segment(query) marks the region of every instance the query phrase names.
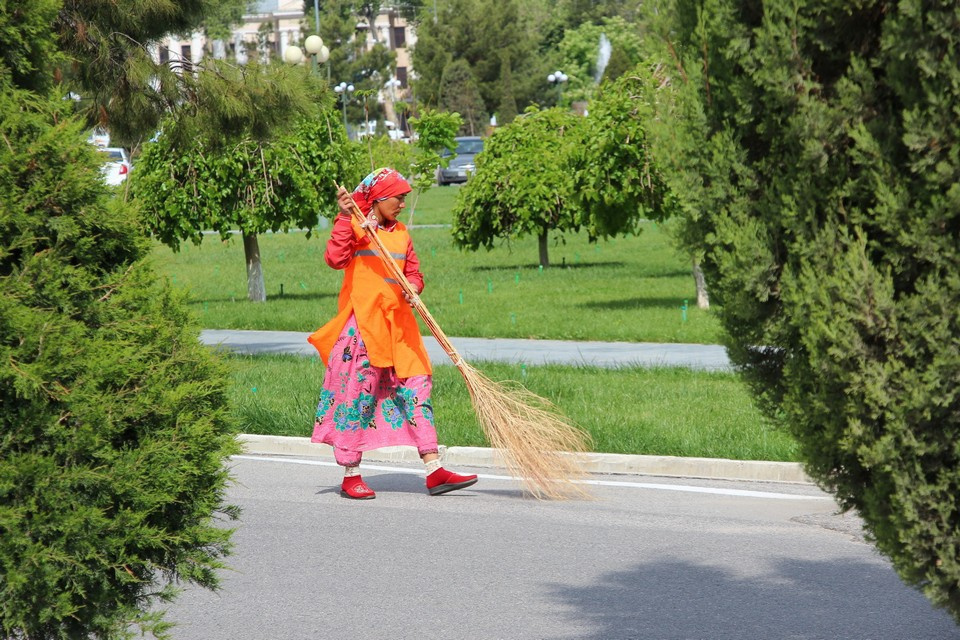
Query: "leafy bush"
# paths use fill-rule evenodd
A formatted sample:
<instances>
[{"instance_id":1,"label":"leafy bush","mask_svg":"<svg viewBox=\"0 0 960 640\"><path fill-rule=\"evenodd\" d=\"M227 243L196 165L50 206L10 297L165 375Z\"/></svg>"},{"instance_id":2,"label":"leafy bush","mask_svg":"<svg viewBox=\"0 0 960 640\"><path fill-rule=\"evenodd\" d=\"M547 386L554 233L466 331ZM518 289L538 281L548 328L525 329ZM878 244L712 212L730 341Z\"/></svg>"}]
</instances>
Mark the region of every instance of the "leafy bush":
<instances>
[{"instance_id":1,"label":"leafy bush","mask_svg":"<svg viewBox=\"0 0 960 640\"><path fill-rule=\"evenodd\" d=\"M418 118L414 118L410 121L416 133L415 148L416 159L411 168L411 172L415 180L413 186L422 192L434 186L435 171L438 166L447 167L452 156L440 156L444 149L451 152L455 151L457 146L455 137L463 121L462 116L455 112L446 112L423 108Z\"/></svg>"},{"instance_id":2,"label":"leafy bush","mask_svg":"<svg viewBox=\"0 0 960 640\"><path fill-rule=\"evenodd\" d=\"M686 241L705 250L704 265L731 339L730 356L743 368L767 411L799 439L808 471L836 495L842 507L859 511L879 549L890 557L900 576L960 620L960 314L960 117L960 33L955 2L920 0L914 2L662 3L648 9L672 21L665 33L663 60L681 99L675 112L660 115L675 127L658 132L658 157L671 167L671 188L686 199Z\"/></svg>"},{"instance_id":3,"label":"leafy bush","mask_svg":"<svg viewBox=\"0 0 960 640\"><path fill-rule=\"evenodd\" d=\"M378 135L369 137L358 143L362 148L361 158L370 162L365 165L371 167L370 172L380 167L392 167L409 180L412 180L413 169L416 158L414 145L405 141L395 140L385 135ZM351 189L355 186L356 182L346 182L346 188Z\"/></svg>"},{"instance_id":4,"label":"leafy bush","mask_svg":"<svg viewBox=\"0 0 960 640\"><path fill-rule=\"evenodd\" d=\"M587 229L592 237L604 237L639 232L644 219L664 220L677 212L676 199L666 186L651 152L647 129L654 123L661 79L644 63L614 81L604 82L592 101L581 131L582 141L571 149L577 202L584 212Z\"/></svg>"},{"instance_id":5,"label":"leafy bush","mask_svg":"<svg viewBox=\"0 0 960 640\"><path fill-rule=\"evenodd\" d=\"M179 297L154 275L144 258L150 247L130 210L117 200L108 201L93 148L84 142L80 128L64 114L66 102L17 91L0 81L0 288L0 632L5 637L64 638L125 636L132 624L160 634L168 626L151 604L174 597L173 582L188 581L213 589L217 583L216 571L229 548L230 531L212 521L214 514L236 515L222 501L228 477L223 462L237 448L226 423L226 377L224 369L203 347Z\"/></svg>"}]
</instances>

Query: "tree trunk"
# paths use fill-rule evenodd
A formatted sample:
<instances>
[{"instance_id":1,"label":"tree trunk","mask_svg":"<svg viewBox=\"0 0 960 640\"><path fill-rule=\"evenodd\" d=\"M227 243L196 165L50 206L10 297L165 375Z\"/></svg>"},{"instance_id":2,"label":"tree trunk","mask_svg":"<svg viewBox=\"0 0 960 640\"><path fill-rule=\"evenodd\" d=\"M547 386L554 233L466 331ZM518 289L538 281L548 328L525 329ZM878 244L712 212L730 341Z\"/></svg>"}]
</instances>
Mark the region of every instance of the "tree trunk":
<instances>
[{"instance_id":1,"label":"tree trunk","mask_svg":"<svg viewBox=\"0 0 960 640\"><path fill-rule=\"evenodd\" d=\"M548 235L546 230L543 230L539 235L538 239L539 249L539 263L541 267L545 268L549 266L548 249Z\"/></svg>"},{"instance_id":2,"label":"tree trunk","mask_svg":"<svg viewBox=\"0 0 960 640\"><path fill-rule=\"evenodd\" d=\"M266 302L265 286L260 255L257 234L251 234L243 233L243 240L247 272L248 300L255 302Z\"/></svg>"},{"instance_id":3,"label":"tree trunk","mask_svg":"<svg viewBox=\"0 0 960 640\"><path fill-rule=\"evenodd\" d=\"M375 46L379 41L378 35L376 29L376 19L379 12L375 11L371 8L366 15L369 27L370 36L372 39ZM362 48L366 50L366 43L364 43Z\"/></svg>"},{"instance_id":4,"label":"tree trunk","mask_svg":"<svg viewBox=\"0 0 960 640\"><path fill-rule=\"evenodd\" d=\"M704 276L698 259L693 257L693 273L696 285L697 305L699 309L709 309L709 298Z\"/></svg>"}]
</instances>

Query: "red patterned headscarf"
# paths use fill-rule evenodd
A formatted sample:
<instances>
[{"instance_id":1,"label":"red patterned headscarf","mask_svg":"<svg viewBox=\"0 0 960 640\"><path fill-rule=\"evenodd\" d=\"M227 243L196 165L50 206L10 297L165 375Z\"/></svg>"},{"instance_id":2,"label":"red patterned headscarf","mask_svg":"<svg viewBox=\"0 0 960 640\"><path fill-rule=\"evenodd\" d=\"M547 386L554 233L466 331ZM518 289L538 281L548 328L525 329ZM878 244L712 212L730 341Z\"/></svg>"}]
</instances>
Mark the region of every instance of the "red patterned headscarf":
<instances>
[{"instance_id":1,"label":"red patterned headscarf","mask_svg":"<svg viewBox=\"0 0 960 640\"><path fill-rule=\"evenodd\" d=\"M364 215L368 214L375 201L407 193L412 190L405 178L396 170L388 168L382 168L374 171L361 181L352 194L354 200Z\"/></svg>"}]
</instances>

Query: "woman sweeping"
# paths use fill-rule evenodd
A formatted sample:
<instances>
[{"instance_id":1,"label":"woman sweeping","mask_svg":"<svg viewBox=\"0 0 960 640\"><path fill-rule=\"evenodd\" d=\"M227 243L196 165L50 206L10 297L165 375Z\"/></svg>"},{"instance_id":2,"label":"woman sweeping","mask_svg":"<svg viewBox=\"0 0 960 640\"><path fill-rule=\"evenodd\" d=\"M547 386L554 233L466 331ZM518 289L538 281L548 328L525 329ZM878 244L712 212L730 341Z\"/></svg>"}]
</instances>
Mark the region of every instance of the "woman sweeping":
<instances>
[{"instance_id":1,"label":"woman sweeping","mask_svg":"<svg viewBox=\"0 0 960 640\"><path fill-rule=\"evenodd\" d=\"M338 302L338 314L309 337L327 366L317 411L312 441L332 445L337 463L345 468L340 495L354 499L373 499L376 493L362 480L359 469L363 452L387 446L407 445L416 447L427 468L426 487L432 496L474 485L478 476L454 474L440 466L431 399L432 368L413 312L398 282L390 277L359 224L351 218L354 202L367 217L365 224L373 228L418 294L425 285L407 228L396 219L411 188L399 173L386 167L369 174L351 194L341 187L337 198L340 209L324 254L329 267L346 270Z\"/></svg>"}]
</instances>

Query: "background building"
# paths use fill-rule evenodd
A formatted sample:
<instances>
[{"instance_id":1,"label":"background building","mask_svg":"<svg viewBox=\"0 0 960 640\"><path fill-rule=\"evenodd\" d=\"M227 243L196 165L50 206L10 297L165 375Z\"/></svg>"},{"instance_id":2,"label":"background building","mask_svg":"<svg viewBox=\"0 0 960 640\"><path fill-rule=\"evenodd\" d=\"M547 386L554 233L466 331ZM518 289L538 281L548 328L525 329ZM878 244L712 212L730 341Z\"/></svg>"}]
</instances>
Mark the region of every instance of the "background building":
<instances>
[{"instance_id":1,"label":"background building","mask_svg":"<svg viewBox=\"0 0 960 640\"><path fill-rule=\"evenodd\" d=\"M208 40L202 32L195 32L188 37L168 36L152 47L151 53L157 62L185 70L198 63L206 56L234 60L244 65L251 56L257 56L263 61L276 57L282 59L287 47L293 45L302 46L302 41L314 32L312 25L305 25L304 0L259 0L251 13L244 15L241 23L235 27L229 41ZM359 44L362 50L368 50L379 41L396 54L395 74L382 83L379 100L383 104L387 120L401 125L393 103L409 99L409 80L412 74L410 49L417 40L412 25L392 6L384 6L375 18L372 26L364 20L358 20L354 44Z\"/></svg>"}]
</instances>

